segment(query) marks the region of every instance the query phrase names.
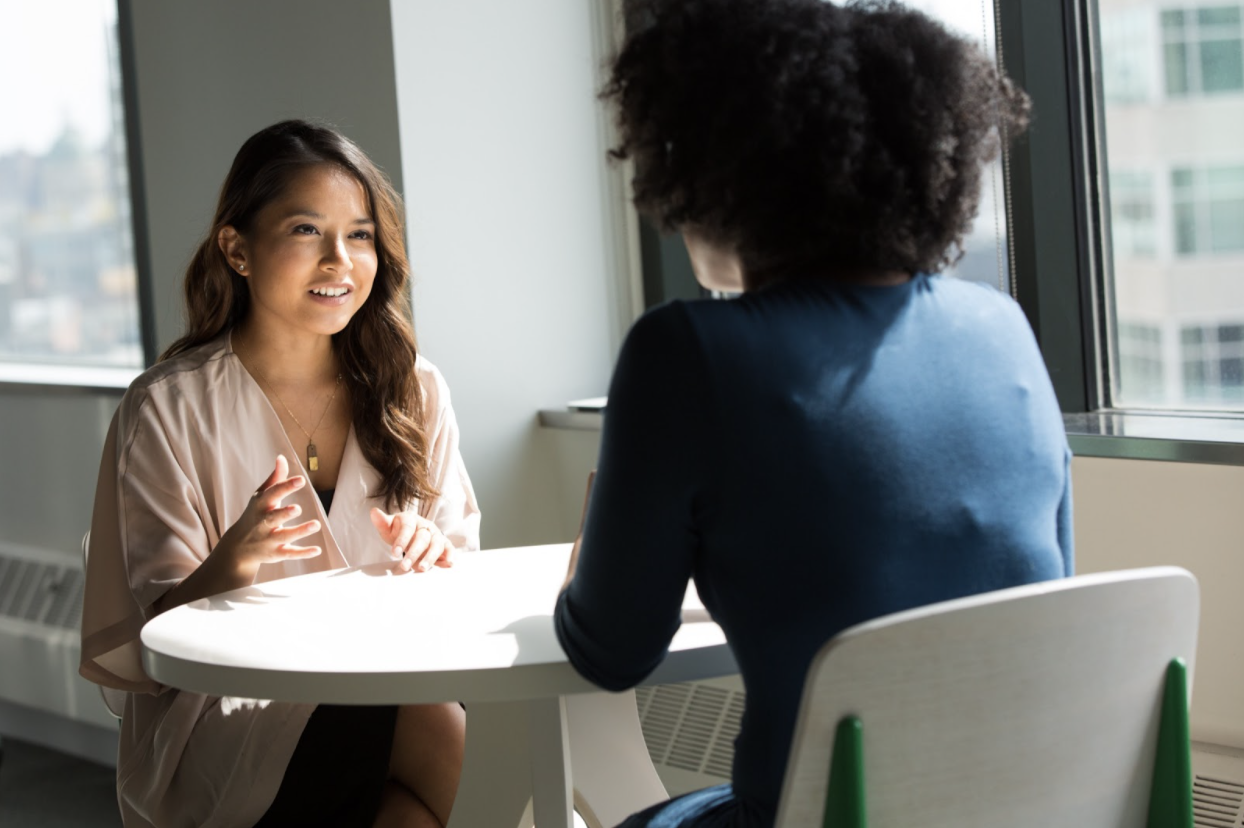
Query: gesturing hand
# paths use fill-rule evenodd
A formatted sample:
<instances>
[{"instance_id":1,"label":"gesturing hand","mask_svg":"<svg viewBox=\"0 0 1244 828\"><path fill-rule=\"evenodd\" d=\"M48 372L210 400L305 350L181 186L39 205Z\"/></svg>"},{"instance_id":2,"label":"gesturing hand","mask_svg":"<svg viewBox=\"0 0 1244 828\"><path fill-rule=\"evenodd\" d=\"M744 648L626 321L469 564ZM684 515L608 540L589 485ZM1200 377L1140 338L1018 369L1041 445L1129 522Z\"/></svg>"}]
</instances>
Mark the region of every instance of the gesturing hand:
<instances>
[{"instance_id":1,"label":"gesturing hand","mask_svg":"<svg viewBox=\"0 0 1244 828\"><path fill-rule=\"evenodd\" d=\"M242 569L257 569L259 564L314 557L322 552L319 546L296 546L294 542L320 530L322 524L315 519L293 526L285 526L286 522L299 516L302 508L295 504L281 506L282 500L307 484L304 476L288 477L289 463L283 455L278 455L273 471L252 496L241 516L225 533L214 554L223 552L233 557L235 565Z\"/></svg>"},{"instance_id":2,"label":"gesturing hand","mask_svg":"<svg viewBox=\"0 0 1244 828\"><path fill-rule=\"evenodd\" d=\"M382 540L392 546L390 554L401 559L398 567L403 571L425 571L431 566L449 567L453 565L454 548L434 523L410 510L390 515L374 507L369 514Z\"/></svg>"}]
</instances>

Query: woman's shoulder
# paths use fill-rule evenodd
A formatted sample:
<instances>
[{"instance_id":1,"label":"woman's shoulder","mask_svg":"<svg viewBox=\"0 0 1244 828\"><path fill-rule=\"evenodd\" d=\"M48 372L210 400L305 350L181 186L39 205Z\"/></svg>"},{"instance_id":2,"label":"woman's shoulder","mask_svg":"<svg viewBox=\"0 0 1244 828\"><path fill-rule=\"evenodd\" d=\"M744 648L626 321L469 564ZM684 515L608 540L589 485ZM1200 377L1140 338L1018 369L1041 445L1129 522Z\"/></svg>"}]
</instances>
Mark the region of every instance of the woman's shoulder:
<instances>
[{"instance_id":1,"label":"woman's shoulder","mask_svg":"<svg viewBox=\"0 0 1244 828\"><path fill-rule=\"evenodd\" d=\"M228 352L227 337L223 336L204 344L197 346L156 364L149 368L133 380L124 395L120 407L124 411L136 411L148 401L169 396L180 396L192 389L208 389L213 383L215 374L226 368Z\"/></svg>"},{"instance_id":2,"label":"woman's shoulder","mask_svg":"<svg viewBox=\"0 0 1244 828\"><path fill-rule=\"evenodd\" d=\"M931 294L951 300L959 306L966 308L982 308L1009 313L1023 314L1015 299L994 285L938 274L922 274L916 277L919 286Z\"/></svg>"},{"instance_id":3,"label":"woman's shoulder","mask_svg":"<svg viewBox=\"0 0 1244 828\"><path fill-rule=\"evenodd\" d=\"M632 342L651 343L661 346L669 345L672 340L684 339L696 325L696 321L706 316L713 316L714 306L728 304L714 300L694 300L674 299L655 306L644 312L633 324L626 338Z\"/></svg>"}]
</instances>

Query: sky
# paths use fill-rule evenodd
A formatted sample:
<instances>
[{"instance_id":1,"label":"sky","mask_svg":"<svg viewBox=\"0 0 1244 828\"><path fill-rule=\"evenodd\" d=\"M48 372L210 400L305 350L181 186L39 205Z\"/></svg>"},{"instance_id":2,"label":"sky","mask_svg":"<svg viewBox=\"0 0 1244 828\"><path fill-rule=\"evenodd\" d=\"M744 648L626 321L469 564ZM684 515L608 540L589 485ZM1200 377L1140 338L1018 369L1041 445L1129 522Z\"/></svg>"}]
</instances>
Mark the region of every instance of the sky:
<instances>
[{"instance_id":1,"label":"sky","mask_svg":"<svg viewBox=\"0 0 1244 828\"><path fill-rule=\"evenodd\" d=\"M78 128L91 145L100 142L109 128L108 97L108 55L106 43L116 19L116 0L0 0L0 76L6 79L0 86L0 156L21 148L39 155L47 150L68 122Z\"/></svg>"}]
</instances>

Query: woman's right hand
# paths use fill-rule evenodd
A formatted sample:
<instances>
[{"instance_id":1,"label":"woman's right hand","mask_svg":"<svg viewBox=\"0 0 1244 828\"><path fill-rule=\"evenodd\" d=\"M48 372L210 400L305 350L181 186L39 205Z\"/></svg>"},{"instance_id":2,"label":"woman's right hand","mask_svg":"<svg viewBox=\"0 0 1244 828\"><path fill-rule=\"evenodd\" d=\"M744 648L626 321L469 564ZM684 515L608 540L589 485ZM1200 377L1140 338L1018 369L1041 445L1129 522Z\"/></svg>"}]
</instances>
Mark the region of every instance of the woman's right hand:
<instances>
[{"instance_id":1,"label":"woman's right hand","mask_svg":"<svg viewBox=\"0 0 1244 828\"><path fill-rule=\"evenodd\" d=\"M307 479L302 476L288 477L288 462L284 456L277 456L274 470L252 496L241 516L225 533L203 563L155 602L155 611L162 612L194 600L252 584L261 564L314 557L322 552L320 546L294 546L295 541L319 531L321 523L315 519L293 526L285 526L286 522L297 517L301 510L297 505L282 506L282 500L305 485Z\"/></svg>"},{"instance_id":2,"label":"woman's right hand","mask_svg":"<svg viewBox=\"0 0 1244 828\"><path fill-rule=\"evenodd\" d=\"M303 475L288 477L289 461L282 455L278 455L273 471L252 496L241 516L225 533L212 553L212 557L223 556L231 559L231 563L240 571L254 573L261 564L316 557L323 550L318 546L297 546L294 542L320 531L321 521L314 519L292 526L285 524L301 515L301 509L297 504L281 505L284 499L307 484Z\"/></svg>"}]
</instances>

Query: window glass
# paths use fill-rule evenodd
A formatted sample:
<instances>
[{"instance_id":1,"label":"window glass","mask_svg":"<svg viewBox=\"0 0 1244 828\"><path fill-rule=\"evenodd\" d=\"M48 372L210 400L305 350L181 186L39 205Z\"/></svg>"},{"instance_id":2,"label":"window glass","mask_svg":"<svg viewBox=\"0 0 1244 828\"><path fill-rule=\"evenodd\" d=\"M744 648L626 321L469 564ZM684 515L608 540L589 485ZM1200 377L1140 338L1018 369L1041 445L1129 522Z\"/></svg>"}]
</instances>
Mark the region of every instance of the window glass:
<instances>
[{"instance_id":1,"label":"window glass","mask_svg":"<svg viewBox=\"0 0 1244 828\"><path fill-rule=\"evenodd\" d=\"M1160 325L1148 323L1126 322L1118 325L1118 351L1121 370L1131 379L1133 395L1138 399L1152 402L1161 400L1165 394L1165 372L1162 357L1162 330Z\"/></svg>"},{"instance_id":2,"label":"window glass","mask_svg":"<svg viewBox=\"0 0 1244 828\"><path fill-rule=\"evenodd\" d=\"M1192 169L1178 168L1172 171L1171 180L1172 196L1175 220L1176 252L1182 255L1192 255L1244 251L1244 165Z\"/></svg>"},{"instance_id":3,"label":"window glass","mask_svg":"<svg viewBox=\"0 0 1244 828\"><path fill-rule=\"evenodd\" d=\"M0 362L123 367L141 367L143 363L133 249L117 34L116 0L40 0L36 3L0 0L0 72L8 81L0 86L0 221Z\"/></svg>"},{"instance_id":4,"label":"window glass","mask_svg":"<svg viewBox=\"0 0 1244 828\"><path fill-rule=\"evenodd\" d=\"M1238 138L1244 128L1244 2L1172 2L1168 0L1097 0L1104 142L1108 221L1112 243L1108 271L1111 308L1109 404L1118 407L1244 410L1244 142Z\"/></svg>"},{"instance_id":5,"label":"window glass","mask_svg":"<svg viewBox=\"0 0 1244 828\"><path fill-rule=\"evenodd\" d=\"M1244 61L1241 54L1241 10L1236 4L1161 11L1167 94L1175 97L1193 94L1240 91L1244 88ZM1117 1L1103 0L1102 5L1123 5Z\"/></svg>"},{"instance_id":6,"label":"window glass","mask_svg":"<svg viewBox=\"0 0 1244 828\"><path fill-rule=\"evenodd\" d=\"M1244 406L1244 327L1237 324L1208 324L1183 327L1181 339L1181 358L1184 369L1183 390L1189 401L1221 407Z\"/></svg>"},{"instance_id":7,"label":"window glass","mask_svg":"<svg viewBox=\"0 0 1244 828\"><path fill-rule=\"evenodd\" d=\"M1110 25L1101 27L1102 50L1101 59L1104 65L1102 73L1103 92L1107 101L1117 103L1137 102L1149 100L1157 87L1155 61L1151 58L1157 42L1157 20L1148 10L1123 8L1108 20ZM1183 66L1182 62L1176 60L1172 65Z\"/></svg>"},{"instance_id":8,"label":"window glass","mask_svg":"<svg viewBox=\"0 0 1244 828\"><path fill-rule=\"evenodd\" d=\"M1143 171L1128 171L1112 170L1110 174L1110 196L1112 215L1112 241L1115 256L1123 258L1147 258L1157 255L1155 216L1156 212L1153 180L1150 173Z\"/></svg>"}]
</instances>

